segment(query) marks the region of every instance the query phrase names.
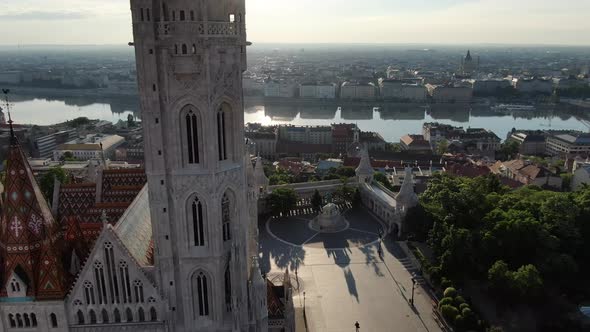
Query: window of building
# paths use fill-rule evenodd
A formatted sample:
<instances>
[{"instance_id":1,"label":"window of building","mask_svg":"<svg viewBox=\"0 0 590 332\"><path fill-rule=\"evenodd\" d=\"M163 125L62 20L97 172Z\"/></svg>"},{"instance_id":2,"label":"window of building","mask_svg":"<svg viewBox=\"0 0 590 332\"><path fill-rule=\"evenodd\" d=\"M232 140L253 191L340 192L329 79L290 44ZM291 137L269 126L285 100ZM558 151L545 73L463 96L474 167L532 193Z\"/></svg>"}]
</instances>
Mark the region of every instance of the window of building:
<instances>
[{"instance_id":1,"label":"window of building","mask_svg":"<svg viewBox=\"0 0 590 332\"><path fill-rule=\"evenodd\" d=\"M133 314L130 308L127 308L126 311L126 316L127 322L133 322Z\"/></svg>"},{"instance_id":2,"label":"window of building","mask_svg":"<svg viewBox=\"0 0 590 332\"><path fill-rule=\"evenodd\" d=\"M121 321L121 317L120 313L118 309L115 309L114 312L114 322L116 323L120 323Z\"/></svg>"},{"instance_id":3,"label":"window of building","mask_svg":"<svg viewBox=\"0 0 590 332\"><path fill-rule=\"evenodd\" d=\"M143 309L143 308L140 307L138 311L138 316L139 322L145 322L145 313Z\"/></svg>"},{"instance_id":4,"label":"window of building","mask_svg":"<svg viewBox=\"0 0 590 332\"><path fill-rule=\"evenodd\" d=\"M221 107L220 107L217 113L217 124L218 144L218 148L219 160L222 161L227 160L227 143L226 120L227 116L226 112L227 106L226 108L225 104Z\"/></svg>"},{"instance_id":5,"label":"window of building","mask_svg":"<svg viewBox=\"0 0 590 332\"><path fill-rule=\"evenodd\" d=\"M196 280L197 296L197 307L199 316L209 316L209 309L208 286L208 282L207 278L203 272L200 272L197 276Z\"/></svg>"},{"instance_id":6,"label":"window of building","mask_svg":"<svg viewBox=\"0 0 590 332\"><path fill-rule=\"evenodd\" d=\"M195 15L193 10L191 10L190 13L190 17L191 21L195 21Z\"/></svg>"},{"instance_id":7,"label":"window of building","mask_svg":"<svg viewBox=\"0 0 590 332\"><path fill-rule=\"evenodd\" d=\"M84 315L82 311L80 310L78 310L77 315L78 325L84 325L85 323Z\"/></svg>"},{"instance_id":8,"label":"window of building","mask_svg":"<svg viewBox=\"0 0 590 332\"><path fill-rule=\"evenodd\" d=\"M106 309L103 309L101 314L102 316L102 322L106 324L109 323L108 311L107 313Z\"/></svg>"},{"instance_id":9,"label":"window of building","mask_svg":"<svg viewBox=\"0 0 590 332\"><path fill-rule=\"evenodd\" d=\"M150 320L153 321L157 321L157 312L155 308L153 307L151 307L150 310Z\"/></svg>"},{"instance_id":10,"label":"window of building","mask_svg":"<svg viewBox=\"0 0 590 332\"><path fill-rule=\"evenodd\" d=\"M184 55L188 54L188 49L186 44L182 44L182 54Z\"/></svg>"},{"instance_id":11,"label":"window of building","mask_svg":"<svg viewBox=\"0 0 590 332\"><path fill-rule=\"evenodd\" d=\"M36 315L35 313L31 313L31 319L32 325L33 327L37 327L37 322Z\"/></svg>"},{"instance_id":12,"label":"window of building","mask_svg":"<svg viewBox=\"0 0 590 332\"><path fill-rule=\"evenodd\" d=\"M229 14L229 22L234 23L235 21L235 14Z\"/></svg>"},{"instance_id":13,"label":"window of building","mask_svg":"<svg viewBox=\"0 0 590 332\"><path fill-rule=\"evenodd\" d=\"M225 301L226 309L227 313L232 311L232 306L231 285L231 275L230 268L229 264L226 268L226 269L224 277L225 291Z\"/></svg>"},{"instance_id":14,"label":"window of building","mask_svg":"<svg viewBox=\"0 0 590 332\"><path fill-rule=\"evenodd\" d=\"M91 309L89 312L89 316L90 324L97 324L97 317L95 311Z\"/></svg>"},{"instance_id":15,"label":"window of building","mask_svg":"<svg viewBox=\"0 0 590 332\"><path fill-rule=\"evenodd\" d=\"M193 110L189 110L185 117L186 135L187 144L188 164L200 164L199 147L199 138L200 132L198 116Z\"/></svg>"},{"instance_id":16,"label":"window of building","mask_svg":"<svg viewBox=\"0 0 590 332\"><path fill-rule=\"evenodd\" d=\"M136 280L134 281L134 285L135 297L136 303L143 303L144 301L144 294L143 285L142 281L138 280Z\"/></svg>"},{"instance_id":17,"label":"window of building","mask_svg":"<svg viewBox=\"0 0 590 332\"><path fill-rule=\"evenodd\" d=\"M52 313L50 315L51 326L52 328L56 328L58 327L58 323L56 314Z\"/></svg>"},{"instance_id":18,"label":"window of building","mask_svg":"<svg viewBox=\"0 0 590 332\"><path fill-rule=\"evenodd\" d=\"M151 21L150 13L150 9L148 7L146 10L146 17L147 21Z\"/></svg>"},{"instance_id":19,"label":"window of building","mask_svg":"<svg viewBox=\"0 0 590 332\"><path fill-rule=\"evenodd\" d=\"M180 10L179 15L180 21L185 21L185 12L184 10Z\"/></svg>"},{"instance_id":20,"label":"window of building","mask_svg":"<svg viewBox=\"0 0 590 332\"><path fill-rule=\"evenodd\" d=\"M200 202L198 198L195 198L192 203L191 207L191 211L193 226L193 230L194 246L200 247L205 245L204 226L203 213L203 209L202 202Z\"/></svg>"},{"instance_id":21,"label":"window of building","mask_svg":"<svg viewBox=\"0 0 590 332\"><path fill-rule=\"evenodd\" d=\"M230 204L230 200L227 194L227 193L223 195L222 202L222 223L223 241L227 241L231 240L231 217Z\"/></svg>"}]
</instances>

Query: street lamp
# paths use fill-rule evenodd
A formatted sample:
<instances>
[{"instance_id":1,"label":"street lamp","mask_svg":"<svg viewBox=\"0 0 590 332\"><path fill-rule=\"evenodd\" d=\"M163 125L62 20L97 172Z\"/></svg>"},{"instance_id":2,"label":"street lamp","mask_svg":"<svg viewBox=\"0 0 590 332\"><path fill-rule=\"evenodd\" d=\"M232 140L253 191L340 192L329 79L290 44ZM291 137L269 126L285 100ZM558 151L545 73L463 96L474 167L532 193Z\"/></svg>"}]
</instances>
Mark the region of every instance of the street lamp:
<instances>
[{"instance_id":1,"label":"street lamp","mask_svg":"<svg viewBox=\"0 0 590 332\"><path fill-rule=\"evenodd\" d=\"M306 306L305 303L306 297L305 299L306 294L307 293L303 292L303 301L304 299L303 304L303 308L304 314L305 316L305 310Z\"/></svg>"},{"instance_id":2,"label":"street lamp","mask_svg":"<svg viewBox=\"0 0 590 332\"><path fill-rule=\"evenodd\" d=\"M411 278L413 284L412 286L412 290L411 305L414 306L414 292L416 284L416 280L413 276L412 279Z\"/></svg>"}]
</instances>

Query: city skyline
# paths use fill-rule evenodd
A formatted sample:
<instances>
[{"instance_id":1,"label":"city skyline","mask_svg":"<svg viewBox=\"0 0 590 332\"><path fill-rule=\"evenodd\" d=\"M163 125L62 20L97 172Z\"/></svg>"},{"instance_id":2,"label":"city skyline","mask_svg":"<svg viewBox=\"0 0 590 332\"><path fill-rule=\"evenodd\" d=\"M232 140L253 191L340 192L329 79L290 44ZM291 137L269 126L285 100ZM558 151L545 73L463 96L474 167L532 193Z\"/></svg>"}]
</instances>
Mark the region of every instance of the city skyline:
<instances>
[{"instance_id":1,"label":"city skyline","mask_svg":"<svg viewBox=\"0 0 590 332\"><path fill-rule=\"evenodd\" d=\"M295 2L287 0L248 0L247 5L247 15L249 39L255 43L322 43L451 44L542 44L565 45L590 45L586 32L590 31L590 21L583 19L590 8L590 2L567 0L557 3L547 0L538 1L526 0L515 2L507 0L421 0L410 3L400 0L369 0L361 2L349 2L343 6L341 1L325 0L319 3L311 0L302 0ZM25 0L17 2L6 0L0 0L4 10L0 17L0 29L6 32L0 40L0 45L59 44L124 44L131 41L131 26L128 1L114 0L68 0L49 4L42 0Z\"/></svg>"}]
</instances>

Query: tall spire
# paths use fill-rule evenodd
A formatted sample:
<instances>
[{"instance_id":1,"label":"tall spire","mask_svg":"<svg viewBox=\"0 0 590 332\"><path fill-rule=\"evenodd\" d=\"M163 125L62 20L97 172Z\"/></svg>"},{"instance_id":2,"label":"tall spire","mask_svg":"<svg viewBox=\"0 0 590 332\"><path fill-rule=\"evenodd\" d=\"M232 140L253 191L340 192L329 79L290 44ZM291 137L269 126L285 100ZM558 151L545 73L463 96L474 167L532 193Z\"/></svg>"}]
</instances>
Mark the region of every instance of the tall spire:
<instances>
[{"instance_id":1,"label":"tall spire","mask_svg":"<svg viewBox=\"0 0 590 332\"><path fill-rule=\"evenodd\" d=\"M8 116L8 123L10 128L11 138L11 144L12 142L12 141L15 137L13 126L13 122L11 118L10 107L11 105L9 101L9 97L10 89L2 89L3 94L4 92L4 97L6 109Z\"/></svg>"},{"instance_id":2,"label":"tall spire","mask_svg":"<svg viewBox=\"0 0 590 332\"><path fill-rule=\"evenodd\" d=\"M268 187L269 183L269 179L267 178L263 168L262 159L259 155L256 160L255 170L254 171L256 182L256 183L260 188L264 188L265 191L267 186Z\"/></svg>"},{"instance_id":3,"label":"tall spire","mask_svg":"<svg viewBox=\"0 0 590 332\"><path fill-rule=\"evenodd\" d=\"M405 208L409 208L415 206L418 202L418 197L415 192L414 189L413 175L413 171L411 167L405 167L405 173L404 180L401 187L399 192L396 198L397 203L402 204Z\"/></svg>"},{"instance_id":4,"label":"tall spire","mask_svg":"<svg viewBox=\"0 0 590 332\"><path fill-rule=\"evenodd\" d=\"M49 207L35 179L31 168L17 140L13 135L6 162L6 173L5 188L6 196L0 224L0 246L5 260L2 279L3 285L0 286L0 297L8 296L6 287L9 277L14 274L18 275L22 280L26 280L27 297L32 297L44 300L62 299L65 295L63 271L60 252L57 247L59 232L58 226L54 220Z\"/></svg>"},{"instance_id":5,"label":"tall spire","mask_svg":"<svg viewBox=\"0 0 590 332\"><path fill-rule=\"evenodd\" d=\"M358 178L360 182L371 182L373 174L374 174L374 170L371 164L367 146L363 145L362 147L361 158L359 165L355 171Z\"/></svg>"}]
</instances>

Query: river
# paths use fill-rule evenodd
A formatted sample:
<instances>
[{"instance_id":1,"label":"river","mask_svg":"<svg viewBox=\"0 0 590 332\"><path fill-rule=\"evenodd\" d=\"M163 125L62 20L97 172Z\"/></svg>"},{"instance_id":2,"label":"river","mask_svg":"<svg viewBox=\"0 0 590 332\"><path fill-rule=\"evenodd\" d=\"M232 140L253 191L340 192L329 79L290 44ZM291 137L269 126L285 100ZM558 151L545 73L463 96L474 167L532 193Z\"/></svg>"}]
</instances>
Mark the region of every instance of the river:
<instances>
[{"instance_id":1,"label":"river","mask_svg":"<svg viewBox=\"0 0 590 332\"><path fill-rule=\"evenodd\" d=\"M557 130L578 130L587 131L589 128L570 112L564 111L550 110L516 114L500 114L492 112L488 107L473 108L468 106L452 105L434 105L427 107L420 105L393 105L380 108L352 106L301 106L276 104L264 105L258 101L250 105L246 103L245 122L257 122L265 125L280 124L307 125L329 125L335 123L356 123L361 130L379 132L387 141L397 142L401 136L410 133L421 133L423 122L436 122L465 127L490 129L503 139L512 128L524 129ZM47 99L13 96L13 118L16 123L46 125L62 122L81 116L115 122L127 119L128 114L139 115L138 101L134 97L101 100L82 98L60 99Z\"/></svg>"}]
</instances>

